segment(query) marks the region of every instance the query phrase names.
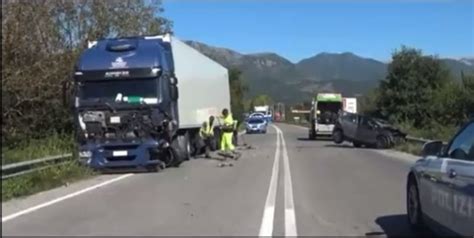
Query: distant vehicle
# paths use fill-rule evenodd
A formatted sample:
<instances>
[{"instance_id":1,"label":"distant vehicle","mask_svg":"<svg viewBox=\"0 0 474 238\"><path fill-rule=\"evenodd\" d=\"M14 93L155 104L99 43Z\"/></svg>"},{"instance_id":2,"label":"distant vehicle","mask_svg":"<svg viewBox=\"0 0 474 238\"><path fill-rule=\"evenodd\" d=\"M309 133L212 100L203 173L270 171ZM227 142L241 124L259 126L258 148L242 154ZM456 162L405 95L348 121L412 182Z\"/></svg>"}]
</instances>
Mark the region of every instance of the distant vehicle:
<instances>
[{"instance_id":1,"label":"distant vehicle","mask_svg":"<svg viewBox=\"0 0 474 238\"><path fill-rule=\"evenodd\" d=\"M279 121L281 121L281 114L279 112L275 112L274 115L274 120L278 122Z\"/></svg>"},{"instance_id":2,"label":"distant vehicle","mask_svg":"<svg viewBox=\"0 0 474 238\"><path fill-rule=\"evenodd\" d=\"M268 105L264 105L262 106L254 106L254 113L259 113L263 114L265 119L267 122L271 122L272 120L272 111L271 111L269 106Z\"/></svg>"},{"instance_id":3,"label":"distant vehicle","mask_svg":"<svg viewBox=\"0 0 474 238\"><path fill-rule=\"evenodd\" d=\"M435 141L424 144L422 153L423 157L412 166L407 177L407 185L406 189L407 197L406 204L409 223L414 230L419 231L429 227L435 232L443 235L474 236L474 121L471 121L458 131L446 147L441 141Z\"/></svg>"},{"instance_id":4,"label":"distant vehicle","mask_svg":"<svg viewBox=\"0 0 474 238\"><path fill-rule=\"evenodd\" d=\"M251 113L248 117L248 119L254 118L258 118L266 120L264 121L267 122L264 114L262 113Z\"/></svg>"},{"instance_id":5,"label":"distant vehicle","mask_svg":"<svg viewBox=\"0 0 474 238\"><path fill-rule=\"evenodd\" d=\"M267 123L264 118L250 118L246 123L246 132L247 134L256 133L261 133L265 134L267 131Z\"/></svg>"},{"instance_id":6,"label":"distant vehicle","mask_svg":"<svg viewBox=\"0 0 474 238\"><path fill-rule=\"evenodd\" d=\"M336 144L339 144L345 141L353 142L354 147L360 147L362 146L380 148L389 148L402 141L405 139L406 134L382 120L352 113L344 112L338 119L334 128L333 135L333 139Z\"/></svg>"},{"instance_id":7,"label":"distant vehicle","mask_svg":"<svg viewBox=\"0 0 474 238\"><path fill-rule=\"evenodd\" d=\"M309 139L315 139L319 135L325 135L330 136L332 134L336 120L337 120L339 111L342 111L343 107L343 99L341 94L337 93L319 93L313 101L310 113L310 120Z\"/></svg>"}]
</instances>

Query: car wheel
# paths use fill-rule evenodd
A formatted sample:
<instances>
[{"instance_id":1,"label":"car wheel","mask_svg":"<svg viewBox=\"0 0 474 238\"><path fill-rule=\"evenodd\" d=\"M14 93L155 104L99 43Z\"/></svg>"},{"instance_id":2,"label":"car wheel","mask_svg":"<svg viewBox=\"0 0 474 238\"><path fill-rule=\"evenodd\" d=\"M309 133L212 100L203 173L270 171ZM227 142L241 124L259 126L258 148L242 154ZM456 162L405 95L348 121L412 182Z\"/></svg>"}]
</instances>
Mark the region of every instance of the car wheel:
<instances>
[{"instance_id":1,"label":"car wheel","mask_svg":"<svg viewBox=\"0 0 474 238\"><path fill-rule=\"evenodd\" d=\"M379 136L378 138L377 136L375 147L378 149L382 149L386 148L387 142L386 138L383 136Z\"/></svg>"},{"instance_id":2,"label":"car wheel","mask_svg":"<svg viewBox=\"0 0 474 238\"><path fill-rule=\"evenodd\" d=\"M407 201L406 199L407 211L408 221L412 229L419 231L423 228L422 211L417 184L415 180L411 177L410 178L407 187Z\"/></svg>"},{"instance_id":3,"label":"car wheel","mask_svg":"<svg viewBox=\"0 0 474 238\"><path fill-rule=\"evenodd\" d=\"M339 144L341 144L343 142L344 138L342 130L338 130L334 131L333 135L333 139L334 143Z\"/></svg>"},{"instance_id":4,"label":"car wheel","mask_svg":"<svg viewBox=\"0 0 474 238\"><path fill-rule=\"evenodd\" d=\"M357 148L359 148L363 145L357 142L353 142L353 146Z\"/></svg>"}]
</instances>

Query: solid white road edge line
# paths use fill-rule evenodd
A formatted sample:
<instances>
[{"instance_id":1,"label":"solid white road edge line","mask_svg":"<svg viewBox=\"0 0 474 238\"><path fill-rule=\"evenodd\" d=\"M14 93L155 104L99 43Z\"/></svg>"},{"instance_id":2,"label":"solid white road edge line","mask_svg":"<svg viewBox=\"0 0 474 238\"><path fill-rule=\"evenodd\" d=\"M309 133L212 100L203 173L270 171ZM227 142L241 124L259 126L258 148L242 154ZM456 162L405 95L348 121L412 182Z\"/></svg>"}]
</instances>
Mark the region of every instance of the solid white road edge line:
<instances>
[{"instance_id":1,"label":"solid white road edge line","mask_svg":"<svg viewBox=\"0 0 474 238\"><path fill-rule=\"evenodd\" d=\"M272 172L268 191L265 204L264 209L262 220L259 233L259 236L272 236L273 230L274 217L275 209L276 197L278 181L279 166L280 150L280 133L276 126L272 125L275 129L277 131L277 135L275 155L274 159Z\"/></svg>"},{"instance_id":2,"label":"solid white road edge line","mask_svg":"<svg viewBox=\"0 0 474 238\"><path fill-rule=\"evenodd\" d=\"M121 176L120 176L92 186L75 192L55 199L23 210L4 217L2 217L2 223L14 219L18 217L38 210L52 205L74 197L85 193L95 189L101 187L108 185L131 176L135 174L126 174Z\"/></svg>"},{"instance_id":3,"label":"solid white road edge line","mask_svg":"<svg viewBox=\"0 0 474 238\"><path fill-rule=\"evenodd\" d=\"M290 170L290 166L288 154L286 146L286 142L284 137L284 133L280 130L280 135L282 140L282 144L283 150L282 152L284 164L284 193L285 215L285 236L297 237L297 231L295 214L295 210L293 194L291 174Z\"/></svg>"}]
</instances>

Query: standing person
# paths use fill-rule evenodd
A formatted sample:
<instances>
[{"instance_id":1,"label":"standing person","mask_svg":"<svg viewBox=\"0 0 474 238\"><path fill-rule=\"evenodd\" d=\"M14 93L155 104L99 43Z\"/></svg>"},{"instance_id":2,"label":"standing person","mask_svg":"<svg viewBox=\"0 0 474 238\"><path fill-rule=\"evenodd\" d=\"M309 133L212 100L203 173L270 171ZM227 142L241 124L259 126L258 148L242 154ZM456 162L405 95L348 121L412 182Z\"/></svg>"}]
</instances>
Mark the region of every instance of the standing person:
<instances>
[{"instance_id":1,"label":"standing person","mask_svg":"<svg viewBox=\"0 0 474 238\"><path fill-rule=\"evenodd\" d=\"M205 145L204 144L205 150L205 156L206 158L210 158L210 152L211 148L214 138L214 116L210 116L208 120L209 121L204 122L199 132L199 134L203 141Z\"/></svg>"},{"instance_id":2,"label":"standing person","mask_svg":"<svg viewBox=\"0 0 474 238\"><path fill-rule=\"evenodd\" d=\"M223 156L227 157L231 157L237 159L233 155L239 156L240 154L236 152L235 151L235 147L233 144L232 139L234 132L234 121L232 115L230 114L228 109L227 108L222 111L223 121L222 133L221 144L221 152Z\"/></svg>"}]
</instances>

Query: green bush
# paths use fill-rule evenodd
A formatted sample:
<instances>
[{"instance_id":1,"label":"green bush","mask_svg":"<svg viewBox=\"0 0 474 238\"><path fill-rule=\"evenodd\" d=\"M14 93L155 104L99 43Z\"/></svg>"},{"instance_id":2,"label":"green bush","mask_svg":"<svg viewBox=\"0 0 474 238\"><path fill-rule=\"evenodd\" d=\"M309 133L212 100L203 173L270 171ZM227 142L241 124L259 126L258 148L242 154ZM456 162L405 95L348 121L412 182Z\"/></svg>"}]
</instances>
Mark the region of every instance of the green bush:
<instances>
[{"instance_id":1,"label":"green bush","mask_svg":"<svg viewBox=\"0 0 474 238\"><path fill-rule=\"evenodd\" d=\"M422 148L422 144L417 143L405 142L407 143L402 143L395 146L394 149L397 150L411 154L416 155L421 155Z\"/></svg>"},{"instance_id":2,"label":"green bush","mask_svg":"<svg viewBox=\"0 0 474 238\"><path fill-rule=\"evenodd\" d=\"M33 194L42 191L65 185L71 182L94 175L95 174L92 170L80 165L76 161L72 161L57 166L53 166L45 169L21 176L2 180L2 202L14 198Z\"/></svg>"},{"instance_id":3,"label":"green bush","mask_svg":"<svg viewBox=\"0 0 474 238\"><path fill-rule=\"evenodd\" d=\"M23 142L12 148L3 148L2 155L2 164L14 163L16 162L30 160L58 154L71 153L73 146L74 142L72 134L59 134L55 133L50 136L43 139L34 139L29 141Z\"/></svg>"},{"instance_id":4,"label":"green bush","mask_svg":"<svg viewBox=\"0 0 474 238\"><path fill-rule=\"evenodd\" d=\"M397 125L403 132L407 133L411 136L420 138L436 140L441 140L446 142L449 141L459 128L459 127L451 125L443 125L436 122L433 122L427 125L422 128L418 128L414 127L412 123L404 121L406 122L398 123Z\"/></svg>"}]
</instances>

